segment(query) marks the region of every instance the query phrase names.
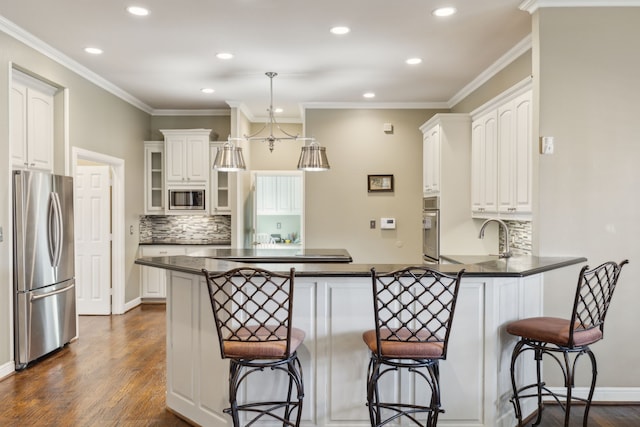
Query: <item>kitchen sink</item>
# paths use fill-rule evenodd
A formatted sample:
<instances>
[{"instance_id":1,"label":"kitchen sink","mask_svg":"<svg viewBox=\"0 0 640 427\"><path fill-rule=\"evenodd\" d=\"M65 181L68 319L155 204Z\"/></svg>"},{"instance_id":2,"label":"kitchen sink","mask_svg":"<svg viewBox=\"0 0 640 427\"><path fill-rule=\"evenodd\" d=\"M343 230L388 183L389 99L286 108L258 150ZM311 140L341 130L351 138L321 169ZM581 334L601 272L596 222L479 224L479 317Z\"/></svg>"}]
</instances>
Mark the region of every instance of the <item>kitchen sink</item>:
<instances>
[{"instance_id":1,"label":"kitchen sink","mask_svg":"<svg viewBox=\"0 0 640 427\"><path fill-rule=\"evenodd\" d=\"M441 260L456 264L480 265L489 267L494 266L498 267L499 266L503 267L510 266L518 266L518 267L531 264L531 256L527 255L517 255L507 258L502 258L498 255L490 254L486 254L482 255L445 255L441 256Z\"/></svg>"}]
</instances>

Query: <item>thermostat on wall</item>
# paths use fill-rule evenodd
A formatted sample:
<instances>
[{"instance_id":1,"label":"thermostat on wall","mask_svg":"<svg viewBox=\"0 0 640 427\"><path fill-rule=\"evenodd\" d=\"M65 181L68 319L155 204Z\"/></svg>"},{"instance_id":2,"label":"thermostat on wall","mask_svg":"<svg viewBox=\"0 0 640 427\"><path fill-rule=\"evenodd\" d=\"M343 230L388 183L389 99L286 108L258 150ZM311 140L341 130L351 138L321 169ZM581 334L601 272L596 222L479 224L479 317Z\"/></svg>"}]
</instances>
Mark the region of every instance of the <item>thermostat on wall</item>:
<instances>
[{"instance_id":1,"label":"thermostat on wall","mask_svg":"<svg viewBox=\"0 0 640 427\"><path fill-rule=\"evenodd\" d=\"M382 218L380 219L381 229L396 229L396 222L395 218Z\"/></svg>"}]
</instances>

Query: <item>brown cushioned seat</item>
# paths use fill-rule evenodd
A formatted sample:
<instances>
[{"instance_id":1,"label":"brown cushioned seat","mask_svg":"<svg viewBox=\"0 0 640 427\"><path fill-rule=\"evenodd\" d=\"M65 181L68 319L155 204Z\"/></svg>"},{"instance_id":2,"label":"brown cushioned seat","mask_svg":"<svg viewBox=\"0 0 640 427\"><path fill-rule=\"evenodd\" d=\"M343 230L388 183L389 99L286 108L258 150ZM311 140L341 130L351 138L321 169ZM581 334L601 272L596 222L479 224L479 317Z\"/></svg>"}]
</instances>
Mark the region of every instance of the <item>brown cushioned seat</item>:
<instances>
[{"instance_id":1,"label":"brown cushioned seat","mask_svg":"<svg viewBox=\"0 0 640 427\"><path fill-rule=\"evenodd\" d=\"M286 357L286 330L281 327L277 329L267 326L258 328L253 327L240 331L236 332L239 340L223 340L223 345L226 356L230 358L247 359L281 359ZM305 338L305 332L300 329L292 327L291 332L290 353L295 352ZM259 341L257 337L261 337Z\"/></svg>"},{"instance_id":2,"label":"brown cushioned seat","mask_svg":"<svg viewBox=\"0 0 640 427\"><path fill-rule=\"evenodd\" d=\"M570 321L566 319L551 317L533 317L511 322L506 329L509 334L522 337L530 340L539 341L555 344L559 346L566 347L570 346L569 339ZM575 346L583 346L591 344L602 339L602 331L597 327L585 330L583 329L574 329L573 338ZM578 327L577 323L574 327Z\"/></svg>"},{"instance_id":3,"label":"brown cushioned seat","mask_svg":"<svg viewBox=\"0 0 640 427\"><path fill-rule=\"evenodd\" d=\"M440 341L435 341L435 337L432 341L420 341L429 339L424 331L416 333L405 329L400 329L393 332L398 336L398 340L394 340L386 341L393 336L389 329L384 328L380 330L381 338L381 355L389 358L426 359L439 358L443 356L444 343ZM363 332L363 340L370 350L375 353L377 350L376 329ZM411 337L413 333L417 337Z\"/></svg>"}]
</instances>

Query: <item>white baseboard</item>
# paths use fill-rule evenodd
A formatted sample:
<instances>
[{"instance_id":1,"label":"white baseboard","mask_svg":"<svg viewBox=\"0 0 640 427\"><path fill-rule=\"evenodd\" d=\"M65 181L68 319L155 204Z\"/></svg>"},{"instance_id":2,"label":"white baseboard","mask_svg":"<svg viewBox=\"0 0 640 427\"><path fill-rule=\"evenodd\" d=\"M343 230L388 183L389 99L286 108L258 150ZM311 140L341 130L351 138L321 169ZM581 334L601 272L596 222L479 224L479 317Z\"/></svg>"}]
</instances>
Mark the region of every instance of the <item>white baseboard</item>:
<instances>
[{"instance_id":1,"label":"white baseboard","mask_svg":"<svg viewBox=\"0 0 640 427\"><path fill-rule=\"evenodd\" d=\"M603 402L601 403L612 402L640 402L640 387L596 387L592 401L594 403ZM589 390L587 387L577 387L573 389L572 395L586 399ZM552 392L557 393L566 394L566 389L559 387L548 387Z\"/></svg>"},{"instance_id":2,"label":"white baseboard","mask_svg":"<svg viewBox=\"0 0 640 427\"><path fill-rule=\"evenodd\" d=\"M15 372L15 363L14 361L10 361L0 366L0 380L1 380Z\"/></svg>"},{"instance_id":3,"label":"white baseboard","mask_svg":"<svg viewBox=\"0 0 640 427\"><path fill-rule=\"evenodd\" d=\"M124 310L125 313L141 304L141 298L139 297L125 303Z\"/></svg>"}]
</instances>

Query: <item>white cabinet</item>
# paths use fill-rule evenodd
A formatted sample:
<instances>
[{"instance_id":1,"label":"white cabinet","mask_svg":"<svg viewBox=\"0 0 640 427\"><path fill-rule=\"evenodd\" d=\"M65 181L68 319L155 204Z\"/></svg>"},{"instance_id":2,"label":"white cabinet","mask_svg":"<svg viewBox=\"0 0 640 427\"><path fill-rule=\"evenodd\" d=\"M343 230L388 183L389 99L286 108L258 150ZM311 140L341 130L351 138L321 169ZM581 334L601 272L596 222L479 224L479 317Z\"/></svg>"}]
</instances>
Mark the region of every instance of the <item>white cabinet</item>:
<instances>
[{"instance_id":1,"label":"white cabinet","mask_svg":"<svg viewBox=\"0 0 640 427\"><path fill-rule=\"evenodd\" d=\"M471 175L471 193L472 197L471 204L473 212L481 213L493 213L497 211L497 114L495 110L484 115L473 121L472 126L472 152Z\"/></svg>"},{"instance_id":2,"label":"white cabinet","mask_svg":"<svg viewBox=\"0 0 640 427\"><path fill-rule=\"evenodd\" d=\"M542 274L523 277L465 277L462 281L446 359L440 363L443 414L439 417L443 424L452 427L492 427L513 425L514 416L511 403L510 356L517 339L504 332L504 325L513 320L542 315L543 279ZM366 405L366 378L369 353L362 340L362 332L373 327L373 314L370 279L362 277L296 277L293 323L307 334L298 352L303 371L305 386L302 426L369 426L369 417ZM232 420L222 412L228 403L228 389L225 385L228 372L228 360L221 359L205 278L201 275L170 271L167 301L167 386L166 401L169 409L198 424L216 427L229 426ZM286 393L288 382L276 372L266 370L243 384L241 392L248 400L255 401ZM418 403L424 392L410 376L391 373L384 378L380 391L382 398L401 398L406 404ZM517 366L517 376L526 384L536 376L532 359ZM523 409L525 416L534 410L535 402L530 400ZM213 382L209 378L221 378L225 381Z\"/></svg>"},{"instance_id":3,"label":"white cabinet","mask_svg":"<svg viewBox=\"0 0 640 427\"><path fill-rule=\"evenodd\" d=\"M145 191L145 214L163 214L165 207L164 176L164 142L152 141L145 141L144 145L145 167L144 185Z\"/></svg>"},{"instance_id":4,"label":"white cabinet","mask_svg":"<svg viewBox=\"0 0 640 427\"><path fill-rule=\"evenodd\" d=\"M229 172L221 171L210 168L210 190L209 192L210 214L231 214L231 193ZM210 148L210 164L213 165L218 148L222 146L225 142L212 142Z\"/></svg>"},{"instance_id":5,"label":"white cabinet","mask_svg":"<svg viewBox=\"0 0 640 427\"><path fill-rule=\"evenodd\" d=\"M531 91L527 90L505 98L498 102L492 101L490 108L482 108L483 112L473 118L472 129L472 213L474 217L483 218L499 215L504 218L527 219L532 211L532 181L533 177L532 164L533 149L532 142L532 104Z\"/></svg>"},{"instance_id":6,"label":"white cabinet","mask_svg":"<svg viewBox=\"0 0 640 427\"><path fill-rule=\"evenodd\" d=\"M424 195L436 195L440 190L440 170L441 166L440 149L441 144L440 137L440 124L437 124L432 127L423 131L423 191Z\"/></svg>"},{"instance_id":7,"label":"white cabinet","mask_svg":"<svg viewBox=\"0 0 640 427\"><path fill-rule=\"evenodd\" d=\"M529 91L519 96L498 109L499 136L498 141L498 174L499 178L498 185L498 211L506 213L532 213L532 207L532 127L531 92Z\"/></svg>"},{"instance_id":8,"label":"white cabinet","mask_svg":"<svg viewBox=\"0 0 640 427\"><path fill-rule=\"evenodd\" d=\"M174 184L182 185L196 185L207 186L209 178L209 141L210 129L180 129L176 130L161 130L165 138L165 180L168 186Z\"/></svg>"},{"instance_id":9,"label":"white cabinet","mask_svg":"<svg viewBox=\"0 0 640 427\"><path fill-rule=\"evenodd\" d=\"M155 301L164 301L166 297L167 270L160 268L145 266L141 266L141 299L148 302ZM160 257L186 255L211 248L221 249L231 247L220 245L141 245L139 248L139 257Z\"/></svg>"},{"instance_id":10,"label":"white cabinet","mask_svg":"<svg viewBox=\"0 0 640 427\"><path fill-rule=\"evenodd\" d=\"M298 215L302 213L303 207L303 197L302 176L300 172L287 173L279 170L277 174L261 173L256 173L255 177L256 195L256 213L259 215Z\"/></svg>"},{"instance_id":11,"label":"white cabinet","mask_svg":"<svg viewBox=\"0 0 640 427\"><path fill-rule=\"evenodd\" d=\"M54 98L55 88L45 83L13 69L13 74L10 99L11 107L11 129L10 136L12 167L21 169L29 168L53 172L53 155L54 131L53 127L54 109Z\"/></svg>"},{"instance_id":12,"label":"white cabinet","mask_svg":"<svg viewBox=\"0 0 640 427\"><path fill-rule=\"evenodd\" d=\"M141 298L146 300L161 299L166 298L166 276L167 270L159 268L145 266L141 266ZM145 257L155 257L166 256L185 255L186 251L185 247L174 245L155 245L151 246L140 246L140 256Z\"/></svg>"}]
</instances>

